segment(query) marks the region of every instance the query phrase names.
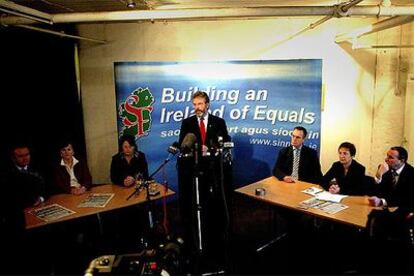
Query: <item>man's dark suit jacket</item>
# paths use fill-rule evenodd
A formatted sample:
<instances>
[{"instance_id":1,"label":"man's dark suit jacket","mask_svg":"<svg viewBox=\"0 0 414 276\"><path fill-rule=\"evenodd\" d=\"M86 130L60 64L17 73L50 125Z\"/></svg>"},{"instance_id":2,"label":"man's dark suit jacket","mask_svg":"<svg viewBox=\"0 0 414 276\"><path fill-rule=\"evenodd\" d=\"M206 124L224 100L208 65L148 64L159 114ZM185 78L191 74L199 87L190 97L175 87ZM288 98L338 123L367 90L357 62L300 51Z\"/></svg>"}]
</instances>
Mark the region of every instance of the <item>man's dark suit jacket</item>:
<instances>
[{"instance_id":1,"label":"man's dark suit jacket","mask_svg":"<svg viewBox=\"0 0 414 276\"><path fill-rule=\"evenodd\" d=\"M206 128L206 146L210 148L217 145L217 141L219 136L223 137L224 142L232 140L228 134L227 127L225 122L222 118L209 114L208 120L208 124ZM201 145L201 135L197 118L195 115L188 118L184 119L182 123L181 128L179 139L179 143L181 146L185 136L189 133L193 133L197 137L197 141L198 145Z\"/></svg>"},{"instance_id":2,"label":"man's dark suit jacket","mask_svg":"<svg viewBox=\"0 0 414 276\"><path fill-rule=\"evenodd\" d=\"M365 186L365 167L353 159L351 164L346 175L345 174L344 166L338 161L333 163L332 166L324 176L321 183L325 190L329 190L330 185L330 181L334 178L336 179L336 182L340 188L340 193L348 195L365 195L367 191Z\"/></svg>"},{"instance_id":3,"label":"man's dark suit jacket","mask_svg":"<svg viewBox=\"0 0 414 276\"><path fill-rule=\"evenodd\" d=\"M301 149L300 155L299 172L299 180L316 184L321 182L322 177L321 168L318 156L315 150L303 145ZM284 148L280 150L278 157L273 170L273 175L277 177L280 181L286 176L290 176L292 174L293 164L293 146L289 146Z\"/></svg>"},{"instance_id":4,"label":"man's dark suit jacket","mask_svg":"<svg viewBox=\"0 0 414 276\"><path fill-rule=\"evenodd\" d=\"M8 179L15 185L19 185L19 195L22 199L24 203L25 207L31 206L33 204L38 200L40 196L44 198L46 197L46 186L44 178L39 174L37 170L30 165L28 165L26 172L23 172L18 169L14 163L10 163L7 173L8 173Z\"/></svg>"},{"instance_id":5,"label":"man's dark suit jacket","mask_svg":"<svg viewBox=\"0 0 414 276\"><path fill-rule=\"evenodd\" d=\"M393 187L391 170L387 171L382 177L380 184L380 197L385 198L388 206L399 206L400 211L414 211L414 168L410 164L406 163L398 178L398 182L396 183L395 187Z\"/></svg>"}]
</instances>

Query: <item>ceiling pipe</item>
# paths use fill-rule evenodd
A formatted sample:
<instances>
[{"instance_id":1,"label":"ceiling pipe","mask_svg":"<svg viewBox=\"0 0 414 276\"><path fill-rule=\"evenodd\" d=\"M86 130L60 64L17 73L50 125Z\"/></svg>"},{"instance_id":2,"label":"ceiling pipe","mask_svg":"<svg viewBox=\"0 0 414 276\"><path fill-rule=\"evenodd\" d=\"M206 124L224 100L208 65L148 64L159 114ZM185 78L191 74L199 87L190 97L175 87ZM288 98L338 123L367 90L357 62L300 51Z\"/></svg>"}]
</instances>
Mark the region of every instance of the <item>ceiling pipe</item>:
<instances>
[{"instance_id":1,"label":"ceiling pipe","mask_svg":"<svg viewBox=\"0 0 414 276\"><path fill-rule=\"evenodd\" d=\"M70 35L63 32L60 32L46 29L32 26L26 25L15 25L15 27L18 27L36 31L42 32L54 35L61 37L75 39L80 40L84 40L97 43L105 44L107 42L104 40L99 40L85 37L73 35Z\"/></svg>"},{"instance_id":2,"label":"ceiling pipe","mask_svg":"<svg viewBox=\"0 0 414 276\"><path fill-rule=\"evenodd\" d=\"M295 16L329 16L333 14L336 16L337 6L298 6L296 7L288 7L232 8L197 9L175 10L137 10L109 12L64 13L51 15L53 23L79 23L102 22L113 22L166 20L196 20L219 19L256 18L272 17ZM355 6L350 8L345 16L371 16L375 17L382 16L414 15L414 5L412 6L393 6L389 7L375 6ZM1 22L6 25L27 24L33 24L32 21L14 17L4 17Z\"/></svg>"},{"instance_id":3,"label":"ceiling pipe","mask_svg":"<svg viewBox=\"0 0 414 276\"><path fill-rule=\"evenodd\" d=\"M383 49L406 48L414 48L414 45L358 45L353 47L354 50L365 49Z\"/></svg>"},{"instance_id":4,"label":"ceiling pipe","mask_svg":"<svg viewBox=\"0 0 414 276\"><path fill-rule=\"evenodd\" d=\"M363 27L359 28L350 32L337 35L335 39L335 43L341 43L349 40L353 40L362 36L377 32L405 24L409 23L414 21L414 16L397 16Z\"/></svg>"},{"instance_id":5,"label":"ceiling pipe","mask_svg":"<svg viewBox=\"0 0 414 276\"><path fill-rule=\"evenodd\" d=\"M346 16L350 8L354 6L363 1L364 0L353 0L348 3L344 3L339 5L335 5L335 10L333 14L329 15L328 15L317 21L308 25L308 26L294 34L288 37L277 43L275 45L279 45L292 39L309 30L313 29L329 20L335 16L338 17Z\"/></svg>"},{"instance_id":6,"label":"ceiling pipe","mask_svg":"<svg viewBox=\"0 0 414 276\"><path fill-rule=\"evenodd\" d=\"M4 0L0 0L0 7L3 7L2 11L8 13L20 16L29 16L35 18L41 19L49 24L52 20L52 15L30 8L20 5L14 3L9 1Z\"/></svg>"},{"instance_id":7,"label":"ceiling pipe","mask_svg":"<svg viewBox=\"0 0 414 276\"><path fill-rule=\"evenodd\" d=\"M49 20L48 20L36 17L26 14L15 11L8 10L0 7L0 11L4 12L5 13L14 15L28 19L35 22L45 23L49 24L53 24L54 23Z\"/></svg>"}]
</instances>

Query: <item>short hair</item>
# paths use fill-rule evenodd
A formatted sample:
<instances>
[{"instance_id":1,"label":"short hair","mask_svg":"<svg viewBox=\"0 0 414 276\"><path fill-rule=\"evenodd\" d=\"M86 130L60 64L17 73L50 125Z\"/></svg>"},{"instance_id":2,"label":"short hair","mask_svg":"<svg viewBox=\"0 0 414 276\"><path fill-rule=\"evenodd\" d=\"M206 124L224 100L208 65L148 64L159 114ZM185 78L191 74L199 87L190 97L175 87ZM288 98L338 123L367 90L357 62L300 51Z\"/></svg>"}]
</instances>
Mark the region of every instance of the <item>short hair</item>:
<instances>
[{"instance_id":1,"label":"short hair","mask_svg":"<svg viewBox=\"0 0 414 276\"><path fill-rule=\"evenodd\" d=\"M17 149L23 148L27 148L29 151L30 153L31 151L31 147L29 143L30 142L24 141L17 141L13 143L10 148L10 152L9 150L11 156L14 156L14 151Z\"/></svg>"},{"instance_id":2,"label":"short hair","mask_svg":"<svg viewBox=\"0 0 414 276\"><path fill-rule=\"evenodd\" d=\"M199 97L204 98L206 103L209 103L210 101L208 94L206 92L202 91L198 90L200 91L195 92L192 96L192 100L194 100L194 99Z\"/></svg>"},{"instance_id":3,"label":"short hair","mask_svg":"<svg viewBox=\"0 0 414 276\"><path fill-rule=\"evenodd\" d=\"M296 130L298 130L303 132L304 136L303 135L303 139L306 138L307 134L307 132L306 128L305 128L301 126L297 126L293 129Z\"/></svg>"},{"instance_id":4,"label":"short hair","mask_svg":"<svg viewBox=\"0 0 414 276\"><path fill-rule=\"evenodd\" d=\"M73 149L74 147L74 145L72 141L70 140L72 139L62 139L64 140L59 141L57 145L58 146L58 150L60 151L64 148L70 145L71 145Z\"/></svg>"},{"instance_id":5,"label":"short hair","mask_svg":"<svg viewBox=\"0 0 414 276\"><path fill-rule=\"evenodd\" d=\"M139 150L138 149L135 141L135 137L133 135L129 134L123 134L119 139L119 152L122 152L122 146L125 141L126 141L132 146L133 146L135 151Z\"/></svg>"},{"instance_id":6,"label":"short hair","mask_svg":"<svg viewBox=\"0 0 414 276\"><path fill-rule=\"evenodd\" d=\"M349 142L344 142L339 145L338 150L338 152L340 148L345 148L349 150L351 156L354 157L356 154L356 149L355 145Z\"/></svg>"},{"instance_id":7,"label":"short hair","mask_svg":"<svg viewBox=\"0 0 414 276\"><path fill-rule=\"evenodd\" d=\"M390 150L394 150L397 151L399 156L398 157L399 160L404 160L404 163L407 162L408 158L408 153L406 149L400 146L395 146L390 148L392 149Z\"/></svg>"}]
</instances>

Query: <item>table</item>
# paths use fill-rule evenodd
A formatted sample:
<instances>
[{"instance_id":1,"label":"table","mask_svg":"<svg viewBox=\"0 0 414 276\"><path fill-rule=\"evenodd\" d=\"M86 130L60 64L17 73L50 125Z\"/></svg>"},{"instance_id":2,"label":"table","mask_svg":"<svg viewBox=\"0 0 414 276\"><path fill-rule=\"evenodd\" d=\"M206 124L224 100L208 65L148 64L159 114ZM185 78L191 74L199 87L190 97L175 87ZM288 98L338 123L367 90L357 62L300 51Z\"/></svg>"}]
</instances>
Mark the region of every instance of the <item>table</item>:
<instances>
[{"instance_id":1,"label":"table","mask_svg":"<svg viewBox=\"0 0 414 276\"><path fill-rule=\"evenodd\" d=\"M368 196L348 196L340 202L350 207L335 214L329 214L317 209L311 208L305 210L298 208L299 203L313 196L301 192L310 187L316 187L321 188L320 186L306 182L298 181L294 183L288 183L278 180L276 177L272 176L262 180L235 190L237 192L264 202L267 202L273 205L280 206L317 216L326 219L332 220L337 222L354 226L364 229L368 218L368 214L376 207L369 206L368 201ZM264 188L266 192L265 196L256 196L255 192L256 188Z\"/></svg>"},{"instance_id":2,"label":"table","mask_svg":"<svg viewBox=\"0 0 414 276\"><path fill-rule=\"evenodd\" d=\"M27 208L25 209L26 229L37 228L46 225L79 218L104 212L147 202L146 195L146 191L144 190L127 200L127 199L134 191L135 187L124 187L112 184L105 184L103 185L99 185L93 186L91 190L82 195L62 194L53 195L39 206ZM75 212L76 213L51 221L44 221L35 216L32 212L35 209L47 206L52 204L58 204ZM78 207L79 203L88 197L91 193L111 193L115 194L105 207ZM151 200L159 199L165 196L169 196L175 194L175 192L169 189L165 192L165 188L162 184L157 184L160 194L155 196L151 196Z\"/></svg>"}]
</instances>

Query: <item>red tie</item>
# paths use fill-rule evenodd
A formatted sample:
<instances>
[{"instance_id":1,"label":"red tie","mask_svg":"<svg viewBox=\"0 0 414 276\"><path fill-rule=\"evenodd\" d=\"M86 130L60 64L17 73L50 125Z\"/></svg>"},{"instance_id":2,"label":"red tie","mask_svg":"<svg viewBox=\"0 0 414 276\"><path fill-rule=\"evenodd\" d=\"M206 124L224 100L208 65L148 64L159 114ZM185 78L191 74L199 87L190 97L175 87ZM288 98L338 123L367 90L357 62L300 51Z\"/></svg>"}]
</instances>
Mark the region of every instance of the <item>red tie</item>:
<instances>
[{"instance_id":1,"label":"red tie","mask_svg":"<svg viewBox=\"0 0 414 276\"><path fill-rule=\"evenodd\" d=\"M200 120L200 131L202 143L202 145L205 145L206 133L206 131L204 121L204 117L201 117Z\"/></svg>"}]
</instances>

